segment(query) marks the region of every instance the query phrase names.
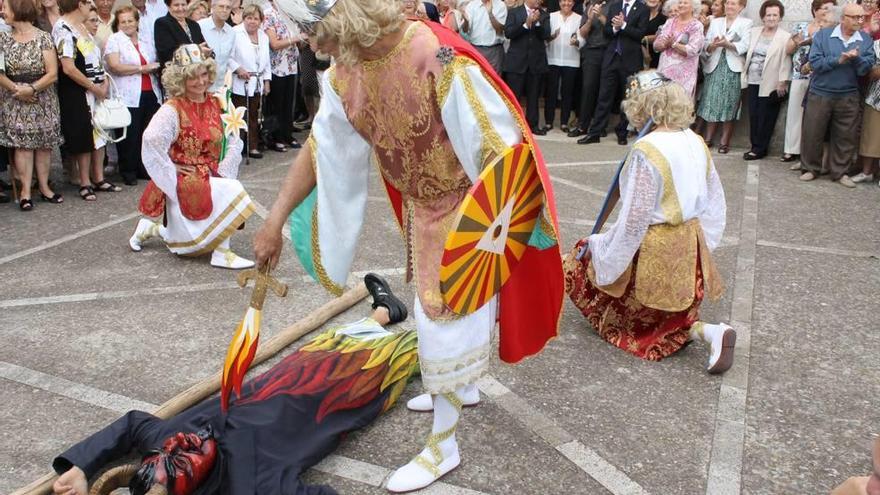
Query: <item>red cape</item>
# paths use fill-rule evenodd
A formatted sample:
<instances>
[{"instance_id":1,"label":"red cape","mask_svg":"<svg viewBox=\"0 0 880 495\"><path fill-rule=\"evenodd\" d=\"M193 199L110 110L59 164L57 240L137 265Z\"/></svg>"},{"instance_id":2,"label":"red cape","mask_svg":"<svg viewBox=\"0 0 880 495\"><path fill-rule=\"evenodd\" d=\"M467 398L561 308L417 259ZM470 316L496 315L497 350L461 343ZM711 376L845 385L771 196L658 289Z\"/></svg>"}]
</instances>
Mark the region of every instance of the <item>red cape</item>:
<instances>
[{"instance_id":1,"label":"red cape","mask_svg":"<svg viewBox=\"0 0 880 495\"><path fill-rule=\"evenodd\" d=\"M484 57L470 44L465 41L456 33L437 23L424 21L437 37L441 46L451 47L457 56L464 56L476 62L505 99L518 111L516 117L524 136L534 155L545 194L545 202L556 236L557 244L544 250L529 246L508 280L499 291L499 324L500 332L499 355L504 362L513 363L540 352L548 341L557 336L564 295L564 283L558 222L554 194L549 174L543 157L526 122L524 113L516 97ZM401 197L399 192L386 182L395 212L401 221Z\"/></svg>"}]
</instances>

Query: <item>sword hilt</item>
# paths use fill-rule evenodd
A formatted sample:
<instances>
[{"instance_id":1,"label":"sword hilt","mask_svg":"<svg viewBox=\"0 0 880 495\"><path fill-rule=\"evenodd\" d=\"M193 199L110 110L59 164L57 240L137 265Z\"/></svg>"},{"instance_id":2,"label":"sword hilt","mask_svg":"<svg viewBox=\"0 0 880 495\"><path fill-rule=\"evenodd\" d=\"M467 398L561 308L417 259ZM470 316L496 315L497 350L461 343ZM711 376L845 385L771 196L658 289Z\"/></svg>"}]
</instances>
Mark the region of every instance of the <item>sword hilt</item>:
<instances>
[{"instance_id":1,"label":"sword hilt","mask_svg":"<svg viewBox=\"0 0 880 495\"><path fill-rule=\"evenodd\" d=\"M268 289L270 289L279 297L286 297L288 290L288 286L270 275L268 264L259 270L254 268L241 271L238 275L237 282L242 288L247 286L248 282L253 279L255 283L250 305L255 309L262 309Z\"/></svg>"}]
</instances>

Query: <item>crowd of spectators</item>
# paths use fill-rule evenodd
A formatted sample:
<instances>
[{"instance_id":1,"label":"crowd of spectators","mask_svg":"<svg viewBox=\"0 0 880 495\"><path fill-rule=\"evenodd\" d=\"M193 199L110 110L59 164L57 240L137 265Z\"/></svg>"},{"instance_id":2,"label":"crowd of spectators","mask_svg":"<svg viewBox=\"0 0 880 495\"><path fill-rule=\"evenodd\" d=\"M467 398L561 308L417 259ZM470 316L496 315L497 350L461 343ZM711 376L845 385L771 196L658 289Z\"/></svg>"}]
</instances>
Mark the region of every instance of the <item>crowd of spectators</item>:
<instances>
[{"instance_id":1,"label":"crowd of spectators","mask_svg":"<svg viewBox=\"0 0 880 495\"><path fill-rule=\"evenodd\" d=\"M402 0L402 13L441 23L474 45L522 101L532 133L543 136L555 126L582 145L601 141L614 113L619 115L614 134L622 146L634 130L618 110L629 75L652 66L679 83L695 99L696 129L720 153L727 153L742 107L748 105L750 149L742 156L747 161L766 157L784 101L788 100L782 158L807 182L827 173L846 187L875 180L880 149L880 71L877 60L880 19L875 0L838 7L835 0L812 0L812 21L788 26L781 0L764 0L754 21L743 15L747 0L439 0L435 3ZM306 128L319 103L318 75L331 61L312 51L306 36L285 23L274 0L242 3L236 0L137 0L114 9L114 0L3 0L0 35L0 162L10 161L10 178L18 187L19 206L24 212L33 209L34 183L41 200L57 204L65 201L48 178L52 152L60 147L68 178L79 186L79 197L94 202L100 193L122 190L104 177L107 153L127 186L147 177L140 158L142 132L163 100L160 73L178 46L193 43L217 62L218 72L212 91L230 88L234 104L249 109L245 154L259 160L265 150L280 152L301 146L293 134ZM125 103L133 119L127 129L108 132L94 126L90 117L101 102L111 96ZM0 202L10 198L0 191Z\"/></svg>"}]
</instances>

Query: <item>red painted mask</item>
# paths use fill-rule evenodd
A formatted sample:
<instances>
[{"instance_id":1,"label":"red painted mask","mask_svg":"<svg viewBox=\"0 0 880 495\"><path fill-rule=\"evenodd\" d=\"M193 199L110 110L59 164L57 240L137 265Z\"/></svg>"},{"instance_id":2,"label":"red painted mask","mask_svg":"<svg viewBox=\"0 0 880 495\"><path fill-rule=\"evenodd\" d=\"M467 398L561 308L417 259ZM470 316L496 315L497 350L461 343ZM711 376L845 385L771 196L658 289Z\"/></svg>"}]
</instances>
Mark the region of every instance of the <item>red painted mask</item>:
<instances>
[{"instance_id":1,"label":"red painted mask","mask_svg":"<svg viewBox=\"0 0 880 495\"><path fill-rule=\"evenodd\" d=\"M188 495L194 492L209 475L217 458L217 444L210 427L197 433L178 433L166 439L161 449L153 451L144 456L141 467L130 483L130 490L133 495L143 495L155 484L165 485L169 495Z\"/></svg>"}]
</instances>

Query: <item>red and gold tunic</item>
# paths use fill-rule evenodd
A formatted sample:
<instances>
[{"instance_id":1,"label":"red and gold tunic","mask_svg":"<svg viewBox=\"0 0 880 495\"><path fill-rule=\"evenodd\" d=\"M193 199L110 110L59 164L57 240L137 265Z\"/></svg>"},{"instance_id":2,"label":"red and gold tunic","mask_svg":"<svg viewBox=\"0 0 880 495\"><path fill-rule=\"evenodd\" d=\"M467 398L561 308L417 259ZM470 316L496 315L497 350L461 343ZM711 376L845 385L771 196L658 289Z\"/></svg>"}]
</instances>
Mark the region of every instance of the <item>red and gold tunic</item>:
<instances>
[{"instance_id":1,"label":"red and gold tunic","mask_svg":"<svg viewBox=\"0 0 880 495\"><path fill-rule=\"evenodd\" d=\"M437 38L423 23L415 23L407 29L403 41L383 58L351 66L336 65L331 76L331 83L339 95L348 118L357 132L374 147L374 159L384 180L402 195L402 228L407 250L407 279L415 278L418 294L426 314L433 318L454 317L442 300L439 285L439 271L445 240L451 228L459 206L472 185L453 149L443 123L436 88L445 68L436 56L440 46Z\"/></svg>"},{"instance_id":2,"label":"red and gold tunic","mask_svg":"<svg viewBox=\"0 0 880 495\"><path fill-rule=\"evenodd\" d=\"M185 218L192 220L202 220L210 216L213 209L209 177L217 177L222 145L223 133L220 102L217 98L209 97L202 102L194 102L185 98L173 98L166 103L175 108L179 118L179 131L176 139L168 150L169 157L173 163L194 166L197 171L188 177L177 173L177 193L181 211ZM150 180L140 200L139 209L143 214L153 217L160 216L165 210L165 193Z\"/></svg>"}]
</instances>

